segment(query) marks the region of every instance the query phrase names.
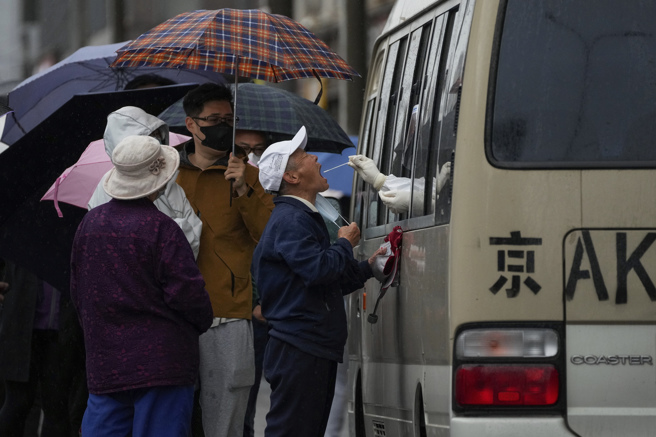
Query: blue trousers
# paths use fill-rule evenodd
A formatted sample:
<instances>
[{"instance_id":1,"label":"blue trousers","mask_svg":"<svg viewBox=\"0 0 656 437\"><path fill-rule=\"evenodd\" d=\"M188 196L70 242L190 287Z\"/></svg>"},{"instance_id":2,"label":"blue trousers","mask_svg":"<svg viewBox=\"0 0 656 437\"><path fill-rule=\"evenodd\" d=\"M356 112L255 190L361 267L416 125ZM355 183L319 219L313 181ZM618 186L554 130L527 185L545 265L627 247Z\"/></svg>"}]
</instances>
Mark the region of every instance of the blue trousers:
<instances>
[{"instance_id":1,"label":"blue trousers","mask_svg":"<svg viewBox=\"0 0 656 437\"><path fill-rule=\"evenodd\" d=\"M82 423L82 437L121 437L125 436L144 437L188 437L190 433L194 388L192 384L189 386L166 386L136 389L102 395L90 394Z\"/></svg>"},{"instance_id":2,"label":"blue trousers","mask_svg":"<svg viewBox=\"0 0 656 437\"><path fill-rule=\"evenodd\" d=\"M269 337L264 359L264 374L271 387L271 406L266 418L267 424L264 437L323 437L329 416L335 389L337 362L321 358L308 354L285 342Z\"/></svg>"}]
</instances>

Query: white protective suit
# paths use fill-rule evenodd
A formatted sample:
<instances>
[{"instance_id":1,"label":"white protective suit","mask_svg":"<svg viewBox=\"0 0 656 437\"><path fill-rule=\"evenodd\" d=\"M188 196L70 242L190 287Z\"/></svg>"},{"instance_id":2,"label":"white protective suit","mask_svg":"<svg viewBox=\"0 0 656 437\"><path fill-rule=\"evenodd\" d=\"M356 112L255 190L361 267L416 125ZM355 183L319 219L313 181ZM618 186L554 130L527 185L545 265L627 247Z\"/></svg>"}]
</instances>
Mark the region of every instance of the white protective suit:
<instances>
[{"instance_id":1,"label":"white protective suit","mask_svg":"<svg viewBox=\"0 0 656 437\"><path fill-rule=\"evenodd\" d=\"M419 178L414 181L414 187L411 186L411 178L399 177L392 175L385 175L379 171L373 160L363 155L354 155L349 157L349 161L348 165L353 168L362 177L364 181L372 185L375 189L379 191L379 196L384 204L389 208L391 212L397 214L406 213L410 206L410 197L412 191L413 203L413 212L419 212L423 211L424 193L425 182L424 178ZM447 162L441 168L436 180L432 185L433 189L432 198L434 201L450 176L451 167L451 163Z\"/></svg>"},{"instance_id":2,"label":"white protective suit","mask_svg":"<svg viewBox=\"0 0 656 437\"><path fill-rule=\"evenodd\" d=\"M150 135L156 131L163 144L168 144L169 138L169 129L165 122L137 107L127 106L111 113L108 117L106 129L103 137L107 154L111 157L114 149L121 140L130 135ZM187 199L183 189L176 182L175 175L167 184L164 194L154 201L154 205L162 212L173 219L181 228L190 244L195 257L197 258L202 226L201 220L197 217ZM108 174L105 174L95 190L88 204L88 210L107 202L112 198L104 190L103 183Z\"/></svg>"}]
</instances>

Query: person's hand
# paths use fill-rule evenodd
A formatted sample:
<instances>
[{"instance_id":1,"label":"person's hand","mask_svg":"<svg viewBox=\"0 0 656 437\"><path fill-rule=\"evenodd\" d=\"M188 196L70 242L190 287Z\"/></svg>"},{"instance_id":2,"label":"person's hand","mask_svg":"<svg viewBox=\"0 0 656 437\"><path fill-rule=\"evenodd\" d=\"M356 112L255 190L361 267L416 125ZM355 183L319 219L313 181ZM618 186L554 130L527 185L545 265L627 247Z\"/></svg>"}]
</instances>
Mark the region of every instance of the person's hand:
<instances>
[{"instance_id":1,"label":"person's hand","mask_svg":"<svg viewBox=\"0 0 656 437\"><path fill-rule=\"evenodd\" d=\"M337 238L346 238L350 242L352 247L355 247L358 243L360 239L360 231L356 223L352 222L350 225L341 227L338 231Z\"/></svg>"},{"instance_id":2,"label":"person's hand","mask_svg":"<svg viewBox=\"0 0 656 437\"><path fill-rule=\"evenodd\" d=\"M354 155L349 157L348 165L356 171L364 181L372 185L376 190L380 190L384 183L386 178L386 176L379 171L373 160L363 155Z\"/></svg>"},{"instance_id":3,"label":"person's hand","mask_svg":"<svg viewBox=\"0 0 656 437\"><path fill-rule=\"evenodd\" d=\"M385 255L387 251L387 248L385 247L379 247L372 255L368 260L368 263L370 266L374 263L376 258L381 255Z\"/></svg>"},{"instance_id":4,"label":"person's hand","mask_svg":"<svg viewBox=\"0 0 656 437\"><path fill-rule=\"evenodd\" d=\"M261 305L257 304L259 305L255 306L252 312L252 317L264 323L266 323L266 320L262 314L261 309Z\"/></svg>"},{"instance_id":5,"label":"person's hand","mask_svg":"<svg viewBox=\"0 0 656 437\"><path fill-rule=\"evenodd\" d=\"M410 190L389 190L387 191L379 191L379 196L384 204L389 208L392 213L397 214L407 213L410 203Z\"/></svg>"},{"instance_id":6,"label":"person's hand","mask_svg":"<svg viewBox=\"0 0 656 437\"><path fill-rule=\"evenodd\" d=\"M244 176L246 167L246 163L241 159L234 156L231 152L228 164L228 166L225 172L225 176L226 180L233 180L233 190L237 191L237 194L240 196L244 194L248 191L248 187L245 183Z\"/></svg>"},{"instance_id":7,"label":"person's hand","mask_svg":"<svg viewBox=\"0 0 656 437\"><path fill-rule=\"evenodd\" d=\"M451 171L451 162L449 161L443 165L437 178L437 192L439 193L442 189L448 179L449 179Z\"/></svg>"}]
</instances>

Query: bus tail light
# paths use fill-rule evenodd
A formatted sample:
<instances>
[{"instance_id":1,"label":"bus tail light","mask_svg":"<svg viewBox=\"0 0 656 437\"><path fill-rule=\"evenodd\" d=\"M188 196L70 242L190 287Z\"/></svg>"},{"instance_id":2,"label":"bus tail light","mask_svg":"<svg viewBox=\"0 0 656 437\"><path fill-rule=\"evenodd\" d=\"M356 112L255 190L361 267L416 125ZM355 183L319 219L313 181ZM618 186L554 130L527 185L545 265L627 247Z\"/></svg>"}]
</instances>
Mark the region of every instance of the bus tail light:
<instances>
[{"instance_id":1,"label":"bus tail light","mask_svg":"<svg viewBox=\"0 0 656 437\"><path fill-rule=\"evenodd\" d=\"M454 345L453 380L453 408L457 413L474 414L521 414L529 412L540 414L553 414L561 411L565 407L563 354L561 348L563 332L561 324L553 322L528 323L520 322L500 323L494 322L463 325L457 330Z\"/></svg>"},{"instance_id":2,"label":"bus tail light","mask_svg":"<svg viewBox=\"0 0 656 437\"><path fill-rule=\"evenodd\" d=\"M543 358L556 356L558 349L558 335L554 330L546 329L513 328L515 329L473 329L465 331L459 334L456 343L456 357L461 358L473 358L478 357L482 358L503 357L530 358Z\"/></svg>"},{"instance_id":3,"label":"bus tail light","mask_svg":"<svg viewBox=\"0 0 656 437\"><path fill-rule=\"evenodd\" d=\"M551 365L481 365L472 364L459 366L456 371L455 386L456 402L463 406L542 406L553 405L558 401L559 391L559 377L557 369Z\"/></svg>"}]
</instances>

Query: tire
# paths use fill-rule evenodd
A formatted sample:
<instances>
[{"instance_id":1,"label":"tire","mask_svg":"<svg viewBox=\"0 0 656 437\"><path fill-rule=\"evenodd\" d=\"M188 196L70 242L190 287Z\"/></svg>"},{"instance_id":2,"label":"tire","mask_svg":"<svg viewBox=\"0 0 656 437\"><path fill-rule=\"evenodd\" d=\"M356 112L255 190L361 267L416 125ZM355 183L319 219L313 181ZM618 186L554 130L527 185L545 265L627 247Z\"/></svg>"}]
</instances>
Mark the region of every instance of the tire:
<instances>
[{"instance_id":1,"label":"tire","mask_svg":"<svg viewBox=\"0 0 656 437\"><path fill-rule=\"evenodd\" d=\"M414 433L414 437L427 437L425 418L423 403L423 396L422 391L421 384L418 384L415 395L415 401L413 417Z\"/></svg>"}]
</instances>

